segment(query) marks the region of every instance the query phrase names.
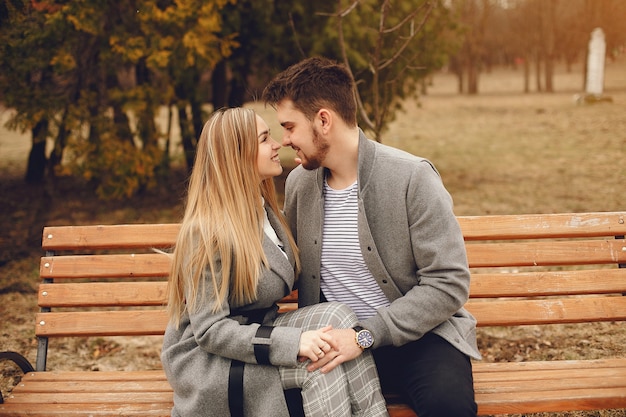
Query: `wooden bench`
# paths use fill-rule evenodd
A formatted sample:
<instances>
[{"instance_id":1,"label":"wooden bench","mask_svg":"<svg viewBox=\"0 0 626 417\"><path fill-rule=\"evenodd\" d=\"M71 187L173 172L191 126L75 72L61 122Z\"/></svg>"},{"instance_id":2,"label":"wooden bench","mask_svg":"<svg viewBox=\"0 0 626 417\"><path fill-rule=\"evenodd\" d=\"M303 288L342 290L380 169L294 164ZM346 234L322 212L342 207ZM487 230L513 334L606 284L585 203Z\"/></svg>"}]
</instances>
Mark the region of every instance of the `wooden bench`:
<instances>
[{"instance_id":1,"label":"wooden bench","mask_svg":"<svg viewBox=\"0 0 626 417\"><path fill-rule=\"evenodd\" d=\"M38 303L41 309L34 322L38 345L35 370L13 353L8 355L22 364L26 372L0 408L2 416L142 415L167 416L172 405L172 392L160 368L135 371L63 371L53 363L47 364L48 338L162 335L167 321L163 306L169 261L166 256L154 252L152 248L169 248L179 230L176 224L45 227L42 247L47 253L41 258ZM459 217L466 241L472 272L471 299L466 306L476 317L480 326L514 326L624 321L626 317L626 248L626 212L602 213ZM601 409L626 409L626 356L600 359L508 362L500 363L475 362L474 367L476 396L480 414L499 414ZM391 416L415 416L408 408L389 398ZM284 301L283 308L294 308L294 296Z\"/></svg>"}]
</instances>

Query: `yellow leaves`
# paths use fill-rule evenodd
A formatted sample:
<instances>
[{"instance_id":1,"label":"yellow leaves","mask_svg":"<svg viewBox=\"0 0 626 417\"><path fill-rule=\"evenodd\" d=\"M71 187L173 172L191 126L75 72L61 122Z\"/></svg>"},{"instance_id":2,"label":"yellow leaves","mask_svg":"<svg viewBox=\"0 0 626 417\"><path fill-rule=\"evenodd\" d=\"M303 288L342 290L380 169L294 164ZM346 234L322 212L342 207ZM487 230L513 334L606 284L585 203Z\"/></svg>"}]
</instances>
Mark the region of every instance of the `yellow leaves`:
<instances>
[{"instance_id":1,"label":"yellow leaves","mask_svg":"<svg viewBox=\"0 0 626 417\"><path fill-rule=\"evenodd\" d=\"M101 22L96 19L97 13L94 13L93 9L86 7L79 7L79 5L73 5L73 7L65 7L64 10L65 11L64 16L67 21L70 22L76 31L85 32L95 36L97 36L101 29Z\"/></svg>"},{"instance_id":2,"label":"yellow leaves","mask_svg":"<svg viewBox=\"0 0 626 417\"><path fill-rule=\"evenodd\" d=\"M209 32L217 32L221 30L221 20L219 15L215 11L212 13L202 13L198 19L198 26L201 30Z\"/></svg>"},{"instance_id":3,"label":"yellow leaves","mask_svg":"<svg viewBox=\"0 0 626 417\"><path fill-rule=\"evenodd\" d=\"M96 160L102 166L94 167L99 173L99 185L96 191L99 197L105 199L119 199L131 197L142 188L153 186L155 181L154 175L155 169L159 161L160 151L153 149L140 149L128 142L123 142L114 138L109 138L101 143L101 148Z\"/></svg>"},{"instance_id":4,"label":"yellow leaves","mask_svg":"<svg viewBox=\"0 0 626 417\"><path fill-rule=\"evenodd\" d=\"M159 50L152 53L148 58L147 63L150 68L165 68L168 66L172 53L170 50Z\"/></svg>"},{"instance_id":5,"label":"yellow leaves","mask_svg":"<svg viewBox=\"0 0 626 417\"><path fill-rule=\"evenodd\" d=\"M164 69L171 65L185 67L196 66L209 67L231 54L233 48L239 45L234 41L234 36L221 34L222 24L221 9L228 4L236 4L234 0L203 1L199 0L176 0L164 8L160 8L154 2L144 1L137 11L137 19L141 36L125 38L118 36L111 36L109 42L113 53L120 55L130 62L137 62L141 57L146 59L150 69Z\"/></svg>"},{"instance_id":6,"label":"yellow leaves","mask_svg":"<svg viewBox=\"0 0 626 417\"><path fill-rule=\"evenodd\" d=\"M128 62L134 63L138 62L141 58L145 56L147 48L145 38L137 36L124 39L113 34L109 39L109 44L113 53L117 54L125 58Z\"/></svg>"},{"instance_id":7,"label":"yellow leaves","mask_svg":"<svg viewBox=\"0 0 626 417\"><path fill-rule=\"evenodd\" d=\"M73 56L66 50L60 49L53 57L50 63L60 71L58 72L64 72L72 70L76 67L76 62Z\"/></svg>"},{"instance_id":8,"label":"yellow leaves","mask_svg":"<svg viewBox=\"0 0 626 417\"><path fill-rule=\"evenodd\" d=\"M222 55L222 56L227 57L232 53L232 50L240 46L240 43L235 40L238 35L238 34L235 33L227 36L223 38L222 39L220 51Z\"/></svg>"},{"instance_id":9,"label":"yellow leaves","mask_svg":"<svg viewBox=\"0 0 626 417\"><path fill-rule=\"evenodd\" d=\"M93 183L96 187L96 193L99 198L105 200L120 200L131 197L141 190L150 188L156 185L156 171L162 156L162 151L156 147L146 147L136 146L134 142L123 141L112 135L106 133L97 144L89 143L83 139L75 139L72 144L73 150L77 158L67 164L57 167L57 175L78 175L88 182Z\"/></svg>"}]
</instances>

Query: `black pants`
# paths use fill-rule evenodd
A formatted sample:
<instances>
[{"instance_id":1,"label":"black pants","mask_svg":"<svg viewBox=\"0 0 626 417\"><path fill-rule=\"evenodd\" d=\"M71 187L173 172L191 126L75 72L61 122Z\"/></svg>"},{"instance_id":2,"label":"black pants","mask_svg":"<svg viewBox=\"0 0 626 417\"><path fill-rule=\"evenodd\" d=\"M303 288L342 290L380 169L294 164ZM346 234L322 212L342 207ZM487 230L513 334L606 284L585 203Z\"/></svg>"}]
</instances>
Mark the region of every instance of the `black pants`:
<instances>
[{"instance_id":1,"label":"black pants","mask_svg":"<svg viewBox=\"0 0 626 417\"><path fill-rule=\"evenodd\" d=\"M290 417L306 417L303 409L303 403L301 395L301 389L295 387L295 389L284 390L287 405Z\"/></svg>"},{"instance_id":2,"label":"black pants","mask_svg":"<svg viewBox=\"0 0 626 417\"><path fill-rule=\"evenodd\" d=\"M477 412L474 396L472 369L470 359L442 338L432 333L428 333L420 339L400 347L386 346L373 351L383 391L399 393L420 417L475 417Z\"/></svg>"}]
</instances>

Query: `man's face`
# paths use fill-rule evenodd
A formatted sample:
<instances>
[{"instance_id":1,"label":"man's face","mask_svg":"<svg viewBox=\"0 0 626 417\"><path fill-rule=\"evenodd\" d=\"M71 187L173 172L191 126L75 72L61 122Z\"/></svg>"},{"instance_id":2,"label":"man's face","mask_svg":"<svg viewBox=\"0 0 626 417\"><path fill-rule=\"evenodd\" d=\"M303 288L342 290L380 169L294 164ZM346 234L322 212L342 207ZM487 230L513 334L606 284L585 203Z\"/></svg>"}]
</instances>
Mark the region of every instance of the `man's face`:
<instances>
[{"instance_id":1,"label":"man's face","mask_svg":"<svg viewBox=\"0 0 626 417\"><path fill-rule=\"evenodd\" d=\"M315 125L315 120L312 122L307 119L302 112L296 109L291 100L283 100L276 105L278 121L283 128L283 138L282 142L283 146L289 146L294 150L302 165L305 169L312 170L323 166L324 161L329 149L329 144L320 134Z\"/></svg>"}]
</instances>

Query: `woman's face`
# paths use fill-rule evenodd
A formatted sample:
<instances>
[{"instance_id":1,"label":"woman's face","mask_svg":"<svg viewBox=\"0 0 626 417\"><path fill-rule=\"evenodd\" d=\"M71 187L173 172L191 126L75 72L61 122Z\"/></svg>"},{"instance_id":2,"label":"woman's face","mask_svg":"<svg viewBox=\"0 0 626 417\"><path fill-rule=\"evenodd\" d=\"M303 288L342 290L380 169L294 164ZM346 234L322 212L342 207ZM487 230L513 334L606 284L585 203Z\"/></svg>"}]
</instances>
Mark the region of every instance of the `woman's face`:
<instances>
[{"instance_id":1,"label":"woman's face","mask_svg":"<svg viewBox=\"0 0 626 417\"><path fill-rule=\"evenodd\" d=\"M278 154L281 145L272 138L269 131L269 128L265 121L258 115L256 115L257 135L258 144L257 163L259 174L262 180L280 175L283 171Z\"/></svg>"}]
</instances>

